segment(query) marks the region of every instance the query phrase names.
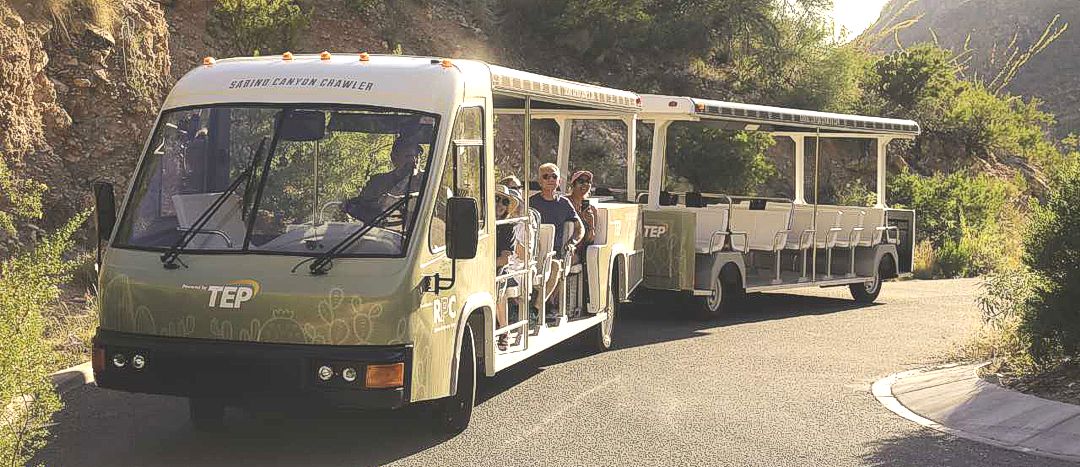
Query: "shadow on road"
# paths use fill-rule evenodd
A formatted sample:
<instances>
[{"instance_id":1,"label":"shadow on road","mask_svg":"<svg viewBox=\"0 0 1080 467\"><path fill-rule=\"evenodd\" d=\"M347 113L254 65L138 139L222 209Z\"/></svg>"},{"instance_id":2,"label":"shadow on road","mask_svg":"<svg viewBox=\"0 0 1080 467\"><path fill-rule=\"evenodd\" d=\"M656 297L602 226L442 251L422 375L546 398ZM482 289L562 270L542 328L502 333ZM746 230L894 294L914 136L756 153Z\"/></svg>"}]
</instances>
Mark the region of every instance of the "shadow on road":
<instances>
[{"instance_id":1,"label":"shadow on road","mask_svg":"<svg viewBox=\"0 0 1080 467\"><path fill-rule=\"evenodd\" d=\"M34 461L52 465L294 465L298 462L309 465L382 465L417 453L446 441L427 430L430 423L426 406L417 406L394 412L321 412L302 416L230 409L226 421L227 430L212 434L195 433L187 420L187 403L180 398L131 394L87 387L65 395L65 408L55 416L54 439ZM783 294L760 294L747 298L746 311L711 321L695 320L674 306L655 303L626 306L617 323L616 350L705 336L713 328L802 316L835 313L865 307L844 299ZM479 405L543 372L546 367L592 355L579 339L573 339L482 382L477 401Z\"/></svg>"},{"instance_id":2,"label":"shadow on road","mask_svg":"<svg viewBox=\"0 0 1080 467\"><path fill-rule=\"evenodd\" d=\"M779 293L758 293L748 295L740 310L711 320L705 320L695 317L689 303L662 296L641 298L641 302L624 307L616 337L615 348L629 348L704 336L707 329L806 316L823 315L881 306L877 303L861 304L851 299Z\"/></svg>"}]
</instances>

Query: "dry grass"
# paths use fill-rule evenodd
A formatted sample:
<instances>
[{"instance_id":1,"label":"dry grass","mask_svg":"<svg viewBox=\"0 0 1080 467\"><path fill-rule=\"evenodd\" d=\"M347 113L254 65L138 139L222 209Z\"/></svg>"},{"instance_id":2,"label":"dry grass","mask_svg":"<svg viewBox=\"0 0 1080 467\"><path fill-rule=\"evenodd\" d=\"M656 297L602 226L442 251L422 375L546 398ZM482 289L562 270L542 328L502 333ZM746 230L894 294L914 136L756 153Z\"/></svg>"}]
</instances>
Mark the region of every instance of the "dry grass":
<instances>
[{"instance_id":1,"label":"dry grass","mask_svg":"<svg viewBox=\"0 0 1080 467\"><path fill-rule=\"evenodd\" d=\"M98 313L96 296L88 291L80 296L74 296L67 293L49 310L44 313L46 320L45 336L54 350L54 357L51 370L56 371L88 361L91 353L91 340L97 325Z\"/></svg>"},{"instance_id":2,"label":"dry grass","mask_svg":"<svg viewBox=\"0 0 1080 467\"><path fill-rule=\"evenodd\" d=\"M936 254L930 241L925 239L914 246L913 275L919 279L931 279L934 273L935 265L937 261Z\"/></svg>"},{"instance_id":3,"label":"dry grass","mask_svg":"<svg viewBox=\"0 0 1080 467\"><path fill-rule=\"evenodd\" d=\"M106 31L113 32L118 24L121 5L121 0L42 0L41 7L43 12L51 18L62 36L69 37L76 20L93 25Z\"/></svg>"}]
</instances>

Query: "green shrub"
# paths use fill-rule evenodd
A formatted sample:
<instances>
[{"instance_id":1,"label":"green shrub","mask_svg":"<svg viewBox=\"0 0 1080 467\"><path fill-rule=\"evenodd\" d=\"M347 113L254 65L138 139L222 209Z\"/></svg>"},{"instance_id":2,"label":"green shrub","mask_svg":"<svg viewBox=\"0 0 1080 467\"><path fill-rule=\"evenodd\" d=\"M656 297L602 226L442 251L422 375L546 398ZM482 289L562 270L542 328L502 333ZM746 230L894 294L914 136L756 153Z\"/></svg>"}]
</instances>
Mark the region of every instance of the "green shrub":
<instances>
[{"instance_id":1,"label":"green shrub","mask_svg":"<svg viewBox=\"0 0 1080 467\"><path fill-rule=\"evenodd\" d=\"M669 169L667 184L677 190L754 195L759 193L768 181L776 177L778 172L774 164L764 154L776 142L765 132L737 132L697 126L675 124L670 127L667 150Z\"/></svg>"},{"instance_id":2,"label":"green shrub","mask_svg":"<svg viewBox=\"0 0 1080 467\"><path fill-rule=\"evenodd\" d=\"M1021 209L1027 204L1016 183L981 174L972 176L963 171L947 175L937 174L927 177L905 170L890 179L888 199L892 205L914 209L916 213L916 236L929 241L934 250L934 262L931 266L931 274L936 277L976 276L999 268L1018 264L1020 236L1016 233L1022 221Z\"/></svg>"},{"instance_id":3,"label":"green shrub","mask_svg":"<svg viewBox=\"0 0 1080 467\"><path fill-rule=\"evenodd\" d=\"M40 218L42 214L42 207L41 198L46 189L45 185L35 181L16 177L10 170L7 162L0 154L0 239L5 235L14 235L16 230L14 221L18 218Z\"/></svg>"},{"instance_id":4,"label":"green shrub","mask_svg":"<svg viewBox=\"0 0 1080 467\"><path fill-rule=\"evenodd\" d=\"M1062 168L1052 185L1047 202L1036 209L1024 235L1022 265L988 277L979 300L987 320L996 329L997 357L1013 371L1022 375L1049 369L1067 357L1080 357L1080 308L1075 304L1080 303L1080 235L1075 234L1080 227L1080 165L1073 154L1071 161Z\"/></svg>"},{"instance_id":5,"label":"green shrub","mask_svg":"<svg viewBox=\"0 0 1080 467\"><path fill-rule=\"evenodd\" d=\"M73 234L88 216L84 214L73 219L65 226L39 243L32 250L13 256L0 264L0 344L0 411L0 465L22 465L45 443L48 423L52 414L60 408L60 402L52 387L49 377L53 356L49 342L43 337L46 324L41 311L53 304L60 294L59 285L67 280L75 264L62 258L64 254L74 245Z\"/></svg>"},{"instance_id":6,"label":"green shrub","mask_svg":"<svg viewBox=\"0 0 1080 467\"><path fill-rule=\"evenodd\" d=\"M280 53L293 49L300 32L308 26L309 16L292 0L219 0L211 12L208 27L211 33L227 43L228 53L235 55L243 55Z\"/></svg>"},{"instance_id":7,"label":"green shrub","mask_svg":"<svg viewBox=\"0 0 1080 467\"><path fill-rule=\"evenodd\" d=\"M1067 355L1080 355L1080 264L1080 176L1080 163L1073 161L1060 171L1052 187L1046 204L1036 209L1024 241L1023 263L1039 276L1033 297L1027 302L1031 310L1024 322L1026 331L1032 336L1032 354L1036 359L1044 360L1053 356L1059 351Z\"/></svg>"}]
</instances>

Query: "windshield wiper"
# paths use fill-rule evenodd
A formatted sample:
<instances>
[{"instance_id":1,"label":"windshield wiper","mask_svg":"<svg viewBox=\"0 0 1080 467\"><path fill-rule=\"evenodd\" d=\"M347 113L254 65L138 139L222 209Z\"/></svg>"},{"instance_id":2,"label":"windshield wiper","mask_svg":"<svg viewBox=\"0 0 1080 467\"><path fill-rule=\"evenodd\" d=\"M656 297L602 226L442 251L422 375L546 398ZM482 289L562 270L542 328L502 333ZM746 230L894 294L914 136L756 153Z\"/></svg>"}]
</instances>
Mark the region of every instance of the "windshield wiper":
<instances>
[{"instance_id":1,"label":"windshield wiper","mask_svg":"<svg viewBox=\"0 0 1080 467\"><path fill-rule=\"evenodd\" d=\"M196 220L167 252L161 255L160 259L166 269L177 269L177 261L186 268L186 264L179 260L179 256L196 235L203 233L202 229L209 221L212 216L224 205L227 198L246 180L251 178L257 163L261 158L265 148L267 138L263 137L255 153L251 163L211 204L208 208L204 210Z\"/></svg>"},{"instance_id":2,"label":"windshield wiper","mask_svg":"<svg viewBox=\"0 0 1080 467\"><path fill-rule=\"evenodd\" d=\"M332 261L337 255L346 250L358 240L389 217L394 211L406 206L410 198L408 191L403 198L395 202L359 229L351 233L324 253L319 256L306 259L298 263L290 272L294 272L302 265L310 261L313 262L309 267L311 275L321 275L326 273L332 266Z\"/></svg>"}]
</instances>

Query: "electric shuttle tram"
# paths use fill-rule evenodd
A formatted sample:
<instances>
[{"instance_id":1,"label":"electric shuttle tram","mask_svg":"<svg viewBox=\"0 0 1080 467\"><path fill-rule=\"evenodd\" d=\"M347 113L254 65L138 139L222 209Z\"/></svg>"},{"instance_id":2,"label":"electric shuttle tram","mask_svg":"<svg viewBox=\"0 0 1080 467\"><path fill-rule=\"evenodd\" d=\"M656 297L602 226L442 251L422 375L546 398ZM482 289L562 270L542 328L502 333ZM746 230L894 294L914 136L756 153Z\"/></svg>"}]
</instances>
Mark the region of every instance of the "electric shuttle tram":
<instances>
[{"instance_id":1,"label":"electric shuttle tram","mask_svg":"<svg viewBox=\"0 0 1080 467\"><path fill-rule=\"evenodd\" d=\"M674 96L643 95L642 121L654 124L648 193L639 196L644 205L645 289L681 292L695 299L704 315L715 315L737 304L745 293L813 286L848 286L855 300L869 304L879 295L883 280L911 274L914 240L914 211L889 208L886 204L886 152L890 141L915 138L920 132L918 123L911 121L807 111ZM671 192L664 189L669 127L677 121L731 130L761 131L794 141L794 198L769 198L730 193ZM876 142L876 204L870 207L817 204L820 150L822 139L866 139ZM806 185L814 187L813 202L807 202ZM807 158L813 163L811 174L806 173ZM807 142L815 143L807 155Z\"/></svg>"},{"instance_id":2,"label":"electric shuttle tram","mask_svg":"<svg viewBox=\"0 0 1080 467\"><path fill-rule=\"evenodd\" d=\"M189 397L191 420L200 428L220 426L226 405L327 403L334 406L392 408L430 401L436 428L454 434L469 425L479 375L493 375L576 335L586 334L597 352L611 348L618 308L639 286L694 296L706 313L718 314L742 293L795 287L849 285L858 301L874 300L883 281L911 271L914 212L885 207L885 149L890 140L912 138L920 132L915 122L817 113L629 92L528 73L470 60L325 53L217 60L209 58L178 81L166 100L117 216L112 185L96 183L100 317L91 357L99 387ZM531 142L533 120L553 120L558 133L557 166L569 170L571 132L577 120L616 121L626 125L626 189L607 190L592 199L598 213L592 241L580 254L555 243L557 226L537 221L530 208L530 183L514 188L496 184L496 174L536 181ZM768 133L795 140L795 199L663 191L667 127L678 120ZM878 141L876 207L809 204L804 197L804 141L814 138L868 138ZM655 124L648 193L638 193L635 183L637 122ZM495 155L495 116L523 121L521 149ZM498 263L496 238L503 226L512 228L523 253L504 268ZM506 196L517 196L521 208L511 213ZM551 294L553 301L534 300L538 294Z\"/></svg>"},{"instance_id":3,"label":"electric shuttle tram","mask_svg":"<svg viewBox=\"0 0 1080 467\"><path fill-rule=\"evenodd\" d=\"M596 203L603 220L582 264L575 264L564 246L553 244L555 226L531 221L528 184L519 195L524 208L512 215L498 215L493 121L496 114L524 115L524 145L499 172L534 181L528 135L535 111L568 127L576 119L624 120L631 135L641 99L634 93L536 75L470 60L327 53L216 60L209 58L177 82L164 103L117 218L112 185L95 185L99 239L100 322L93 344L93 369L99 387L189 397L191 418L198 428L219 425L226 405L268 402L283 407L316 400L337 406L391 408L432 400L435 427L451 433L463 430L471 418L478 375L492 375L575 335L586 333L598 352L611 347L615 312L642 280L641 205L613 200ZM520 225L524 252L513 267L496 268L497 225ZM538 320L527 313L531 300L554 270L562 271L552 301L541 303ZM495 314L502 307L515 310L502 324Z\"/></svg>"}]
</instances>

